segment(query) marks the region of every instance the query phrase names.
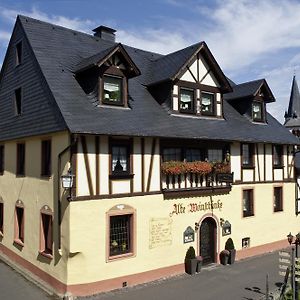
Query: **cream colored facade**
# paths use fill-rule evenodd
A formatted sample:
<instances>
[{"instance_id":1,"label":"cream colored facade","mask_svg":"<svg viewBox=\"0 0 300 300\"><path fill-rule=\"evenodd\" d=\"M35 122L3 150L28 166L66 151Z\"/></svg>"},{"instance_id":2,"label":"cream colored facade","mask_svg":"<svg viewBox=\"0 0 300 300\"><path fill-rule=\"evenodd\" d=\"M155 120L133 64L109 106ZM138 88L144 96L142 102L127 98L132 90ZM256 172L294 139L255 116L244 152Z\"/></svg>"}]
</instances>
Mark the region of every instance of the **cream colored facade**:
<instances>
[{"instance_id":1,"label":"cream colored facade","mask_svg":"<svg viewBox=\"0 0 300 300\"><path fill-rule=\"evenodd\" d=\"M15 177L16 161L16 141L5 142L5 172L0 178L1 195L4 206L4 234L1 242L3 246L65 285L72 286L95 283L120 278L119 286L129 276L159 269L182 265L187 248L193 245L200 256L200 230L195 229L195 240L190 243L183 243L183 233L188 226L194 227L208 217L216 221L216 256L222 250L228 237L232 238L241 257L248 249L242 249L242 238L250 237L250 249L284 240L287 232L299 230L299 225L295 216L295 188L293 168L292 146L285 146L283 157L285 164L282 169L274 169L272 163L272 152L270 144L258 144L255 148L255 167L249 170L241 168L241 143L231 143L231 168L234 173L234 181L231 191L224 194L212 193L208 196L196 195L187 197L177 196L166 199L162 193L163 177L160 173L160 141L152 138L132 138L132 166L134 175L132 179L110 179L109 137L76 136L77 150L69 161L71 148L62 155L60 175L64 174L71 164L76 177L76 191L69 202L66 198L68 193L61 189L62 217L61 238L58 233L58 188L59 180L57 167L59 154L70 145L71 141L67 131L51 135L52 147L52 176L48 178L40 178L41 142L45 137L34 137L22 140L26 145L25 177ZM109 258L108 250L109 240L109 213L118 214L118 209L121 214L127 210L134 214L133 239L132 255L115 259ZM53 260L39 255L40 229L40 209L46 205L53 211L54 221L53 239L54 245ZM13 243L14 231L14 208L17 200L22 200L25 208L25 236L24 247L20 248ZM244 189L253 189L254 207L254 216L243 217L242 193ZM283 187L283 211L273 212L274 187ZM228 236L222 236L222 223L225 219L230 222L232 233ZM91 194L88 176L92 181L92 191L99 191L99 195ZM62 241L59 249L59 237ZM175 184L175 190L180 188ZM87 154L83 151L86 146ZM100 145L95 145L96 140Z\"/></svg>"}]
</instances>

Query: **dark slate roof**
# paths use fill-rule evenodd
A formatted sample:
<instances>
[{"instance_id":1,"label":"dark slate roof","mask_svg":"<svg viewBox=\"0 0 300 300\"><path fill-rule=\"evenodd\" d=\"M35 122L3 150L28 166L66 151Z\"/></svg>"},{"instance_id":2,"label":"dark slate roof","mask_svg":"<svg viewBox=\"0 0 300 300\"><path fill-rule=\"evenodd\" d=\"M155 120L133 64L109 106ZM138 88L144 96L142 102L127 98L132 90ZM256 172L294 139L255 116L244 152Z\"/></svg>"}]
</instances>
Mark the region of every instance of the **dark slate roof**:
<instances>
[{"instance_id":1,"label":"dark slate roof","mask_svg":"<svg viewBox=\"0 0 300 300\"><path fill-rule=\"evenodd\" d=\"M293 78L291 92L290 97L288 110L286 114L285 115L285 126L290 127L299 127L300 125L300 96L299 89L297 83L295 75Z\"/></svg>"},{"instance_id":2,"label":"dark slate roof","mask_svg":"<svg viewBox=\"0 0 300 300\"><path fill-rule=\"evenodd\" d=\"M95 65L101 60L107 56L116 46L115 45L113 46L108 48L104 50L103 50L96 54L86 58L79 62L79 64L77 64L74 71L77 72L82 71L90 67Z\"/></svg>"},{"instance_id":3,"label":"dark slate roof","mask_svg":"<svg viewBox=\"0 0 300 300\"><path fill-rule=\"evenodd\" d=\"M224 97L227 100L232 100L250 97L254 97L262 86L262 85L266 84L266 83L265 79L258 79L260 80L256 80L235 85L231 86L233 87L233 92L225 94Z\"/></svg>"},{"instance_id":4,"label":"dark slate roof","mask_svg":"<svg viewBox=\"0 0 300 300\"><path fill-rule=\"evenodd\" d=\"M155 60L151 64L151 70L146 83L148 85L164 81L169 80L177 73L186 62L203 44L203 42L200 42L180 50L161 57Z\"/></svg>"},{"instance_id":5,"label":"dark slate roof","mask_svg":"<svg viewBox=\"0 0 300 300\"><path fill-rule=\"evenodd\" d=\"M140 70L142 75L129 79L129 109L121 108L99 107L93 105L76 80L74 71L80 62L84 59L113 47L115 43L105 41L93 36L43 22L23 16L18 16L21 22L47 83L68 128L73 133L84 133L109 135L144 136L234 141L261 142L287 144L294 144L299 141L284 127L269 114L267 116L267 124L256 124L239 114L228 102L224 100L224 119L177 116L170 114L159 105L149 92L145 85L153 80L153 63L160 66L159 70L164 75L157 75L156 81L167 76L181 67L199 44L189 47L185 49L163 57L157 54L124 45L126 51Z\"/></svg>"}]
</instances>

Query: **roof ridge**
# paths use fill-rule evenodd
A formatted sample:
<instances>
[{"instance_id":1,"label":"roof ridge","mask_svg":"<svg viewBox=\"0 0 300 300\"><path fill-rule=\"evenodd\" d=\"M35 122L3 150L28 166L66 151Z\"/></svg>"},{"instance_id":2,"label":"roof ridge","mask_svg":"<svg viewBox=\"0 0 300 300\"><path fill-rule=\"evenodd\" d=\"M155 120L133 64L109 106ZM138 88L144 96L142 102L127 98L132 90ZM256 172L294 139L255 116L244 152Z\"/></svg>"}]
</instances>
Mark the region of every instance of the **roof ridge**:
<instances>
[{"instance_id":1,"label":"roof ridge","mask_svg":"<svg viewBox=\"0 0 300 300\"><path fill-rule=\"evenodd\" d=\"M162 55L162 57L157 58L159 59L152 60L152 62L156 62L164 58L166 58L172 55L178 54L180 52L194 47L199 45L199 46L203 44L204 42L205 41L201 41L196 43L181 49L167 54L166 55Z\"/></svg>"},{"instance_id":2,"label":"roof ridge","mask_svg":"<svg viewBox=\"0 0 300 300\"><path fill-rule=\"evenodd\" d=\"M53 23L48 22L43 20L36 19L31 17L19 14L18 16L17 14L17 18L21 18L30 19L35 22L39 23L43 23L48 25L51 26L55 26L66 31L69 31L77 33L84 35L86 35L90 37L96 39L94 40L99 40L100 38L94 36L94 35L81 31L70 28L60 25ZM109 41L104 40L103 41L107 42ZM113 43L112 42L108 42L111 43Z\"/></svg>"},{"instance_id":3,"label":"roof ridge","mask_svg":"<svg viewBox=\"0 0 300 300\"><path fill-rule=\"evenodd\" d=\"M248 81L242 83L238 83L237 82L236 87L247 84L257 82L264 81L265 79L266 78L262 78L260 79Z\"/></svg>"},{"instance_id":4,"label":"roof ridge","mask_svg":"<svg viewBox=\"0 0 300 300\"><path fill-rule=\"evenodd\" d=\"M96 37L92 34L70 28L60 25L37 19L27 16L19 14L17 17L18 18L19 17L22 22L23 17L26 21L26 19L30 19L32 21L39 23L43 23L48 25L49 26L55 26L63 30L73 32L87 36L97 41L102 40L100 41L111 45L113 45L112 46L119 43L126 47L128 47L132 49L137 50L140 52L144 52L146 53L158 55L163 56L165 55L157 52L144 50L139 48L133 47L124 43L119 42L115 42L115 43L104 40L98 37Z\"/></svg>"}]
</instances>

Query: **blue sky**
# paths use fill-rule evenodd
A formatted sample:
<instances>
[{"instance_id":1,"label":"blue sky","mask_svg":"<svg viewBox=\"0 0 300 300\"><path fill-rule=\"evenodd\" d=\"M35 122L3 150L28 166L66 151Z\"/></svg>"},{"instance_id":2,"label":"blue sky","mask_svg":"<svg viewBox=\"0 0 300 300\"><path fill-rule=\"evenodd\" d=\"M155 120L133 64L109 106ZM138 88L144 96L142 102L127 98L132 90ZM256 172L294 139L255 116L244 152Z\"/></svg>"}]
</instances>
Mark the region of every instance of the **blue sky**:
<instances>
[{"instance_id":1,"label":"blue sky","mask_svg":"<svg viewBox=\"0 0 300 300\"><path fill-rule=\"evenodd\" d=\"M127 0L68 0L16 1L0 0L0 66L2 63L17 13L22 14L84 32L91 33L92 29L100 25L105 25L117 29L117 41L140 48L166 54L203 40L206 42L226 75L238 83L262 78L266 78L277 100L275 104L268 104L268 109L279 121L283 122L283 115L288 105L292 77L294 73L300 78L300 0L229 0L225 1L217 0L208 1L194 0L155 0L149 1Z\"/></svg>"}]
</instances>

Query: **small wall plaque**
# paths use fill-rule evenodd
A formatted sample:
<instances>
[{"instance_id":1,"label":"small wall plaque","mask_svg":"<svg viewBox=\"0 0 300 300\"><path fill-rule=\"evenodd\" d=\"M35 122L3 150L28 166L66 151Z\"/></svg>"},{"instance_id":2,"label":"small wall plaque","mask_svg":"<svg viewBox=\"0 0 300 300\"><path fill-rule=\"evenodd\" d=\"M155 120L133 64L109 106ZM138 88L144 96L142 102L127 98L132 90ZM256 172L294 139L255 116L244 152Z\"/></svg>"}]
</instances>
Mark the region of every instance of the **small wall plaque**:
<instances>
[{"instance_id":1,"label":"small wall plaque","mask_svg":"<svg viewBox=\"0 0 300 300\"><path fill-rule=\"evenodd\" d=\"M183 242L185 243L189 243L194 241L195 237L195 233L194 229L190 226L188 226L184 232L183 235Z\"/></svg>"},{"instance_id":2,"label":"small wall plaque","mask_svg":"<svg viewBox=\"0 0 300 300\"><path fill-rule=\"evenodd\" d=\"M230 235L231 233L231 223L230 225L229 221L226 220L223 225L222 228L222 236Z\"/></svg>"}]
</instances>

